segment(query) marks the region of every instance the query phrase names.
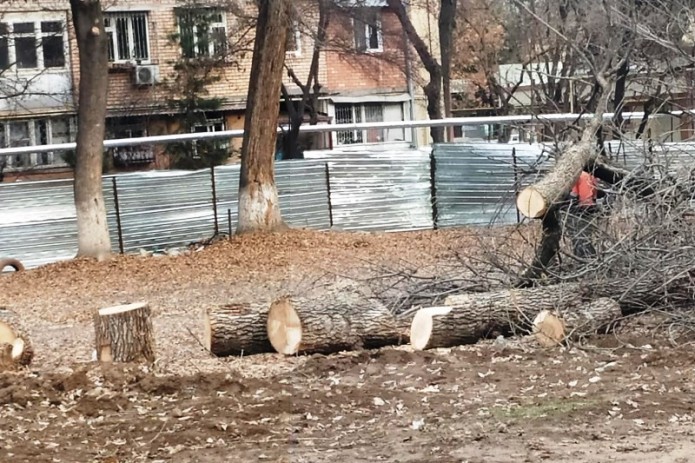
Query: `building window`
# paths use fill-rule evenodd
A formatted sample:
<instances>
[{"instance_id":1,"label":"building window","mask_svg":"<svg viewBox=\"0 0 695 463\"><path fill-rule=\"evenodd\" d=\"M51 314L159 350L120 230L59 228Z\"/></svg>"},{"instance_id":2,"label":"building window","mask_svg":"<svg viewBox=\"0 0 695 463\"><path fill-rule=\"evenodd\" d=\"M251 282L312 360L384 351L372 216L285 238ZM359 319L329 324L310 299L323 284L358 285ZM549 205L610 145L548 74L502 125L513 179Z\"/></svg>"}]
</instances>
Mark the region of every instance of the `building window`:
<instances>
[{"instance_id":1,"label":"building window","mask_svg":"<svg viewBox=\"0 0 695 463\"><path fill-rule=\"evenodd\" d=\"M0 122L0 147L4 148L66 143L75 141L74 119L70 118L50 118L52 119L22 120ZM60 166L66 164L60 153L54 152L45 152L43 153L29 153L6 156L7 167L13 169L24 169L43 166Z\"/></svg>"},{"instance_id":2,"label":"building window","mask_svg":"<svg viewBox=\"0 0 695 463\"><path fill-rule=\"evenodd\" d=\"M104 17L105 30L108 38L108 58L110 62L116 63L139 62L146 62L150 60L149 47L148 22L147 12L125 12L123 13L107 13Z\"/></svg>"},{"instance_id":3,"label":"building window","mask_svg":"<svg viewBox=\"0 0 695 463\"><path fill-rule=\"evenodd\" d=\"M380 13L380 9L366 8L359 11L353 21L355 36L355 45L358 51L365 52L377 52L382 51L383 47Z\"/></svg>"},{"instance_id":4,"label":"building window","mask_svg":"<svg viewBox=\"0 0 695 463\"><path fill-rule=\"evenodd\" d=\"M124 168L130 167L134 165L140 165L152 163L155 159L154 150L152 145L140 145L109 148L109 150L115 167ZM121 118L107 119L107 131L108 137L112 139L133 138L143 137L147 136L146 122L143 118L135 117L125 117Z\"/></svg>"},{"instance_id":5,"label":"building window","mask_svg":"<svg viewBox=\"0 0 695 463\"><path fill-rule=\"evenodd\" d=\"M25 20L21 22L6 22L0 23L0 70L8 69L14 66L17 69L39 69L64 68L66 64L65 41L65 29L63 21L37 21L29 22Z\"/></svg>"},{"instance_id":6,"label":"building window","mask_svg":"<svg viewBox=\"0 0 695 463\"><path fill-rule=\"evenodd\" d=\"M227 141L218 139L214 140L193 141L193 159L200 159L202 154L210 154L217 151L229 151L229 144ZM191 129L191 131L197 133L220 132L225 131L225 124L223 118L216 118L214 119L209 119L204 123L194 125ZM199 151L199 144L201 149Z\"/></svg>"},{"instance_id":7,"label":"building window","mask_svg":"<svg viewBox=\"0 0 695 463\"><path fill-rule=\"evenodd\" d=\"M226 16L224 12L213 8L187 8L177 10L180 42L182 53L185 58L212 57L223 57L227 48L227 35Z\"/></svg>"},{"instance_id":8,"label":"building window","mask_svg":"<svg viewBox=\"0 0 695 463\"><path fill-rule=\"evenodd\" d=\"M362 121L367 122L384 122L384 109L382 104L376 103L369 103L367 104L335 104L335 119L337 124L361 123ZM362 130L341 131L337 132L337 143L340 145L348 144L371 143L380 143L385 141L384 133L384 129L368 129Z\"/></svg>"}]
</instances>

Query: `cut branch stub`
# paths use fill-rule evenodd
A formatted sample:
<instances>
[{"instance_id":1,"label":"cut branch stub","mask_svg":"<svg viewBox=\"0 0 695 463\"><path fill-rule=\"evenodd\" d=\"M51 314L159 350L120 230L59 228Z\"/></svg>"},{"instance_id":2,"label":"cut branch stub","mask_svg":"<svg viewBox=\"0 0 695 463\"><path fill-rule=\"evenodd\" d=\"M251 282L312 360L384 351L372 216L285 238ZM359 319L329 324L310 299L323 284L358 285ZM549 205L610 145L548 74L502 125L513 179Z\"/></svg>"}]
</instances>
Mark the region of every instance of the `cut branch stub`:
<instances>
[{"instance_id":1,"label":"cut branch stub","mask_svg":"<svg viewBox=\"0 0 695 463\"><path fill-rule=\"evenodd\" d=\"M9 360L15 364L25 366L30 364L33 358L34 354L33 348L27 333L21 324L18 317L14 312L0 308L0 344L6 344L11 346L9 349Z\"/></svg>"},{"instance_id":2,"label":"cut branch stub","mask_svg":"<svg viewBox=\"0 0 695 463\"><path fill-rule=\"evenodd\" d=\"M273 347L268 339L266 324L268 313L268 306L245 304L228 304L222 306L212 307L204 311L203 317L204 329L204 337L203 341L204 347L217 356L242 355L273 352Z\"/></svg>"},{"instance_id":3,"label":"cut branch stub","mask_svg":"<svg viewBox=\"0 0 695 463\"><path fill-rule=\"evenodd\" d=\"M566 339L575 340L582 337L607 332L610 327L623 317L620 305L614 300L609 298L600 298L560 314L555 311L543 310L534 318L533 329L537 341L541 346L550 347L562 344Z\"/></svg>"},{"instance_id":4,"label":"cut branch stub","mask_svg":"<svg viewBox=\"0 0 695 463\"><path fill-rule=\"evenodd\" d=\"M96 351L96 358L102 362L137 362L144 361L150 363L155 361L154 346L154 339L150 308L148 304L144 302L136 303L99 309L94 316Z\"/></svg>"}]
</instances>

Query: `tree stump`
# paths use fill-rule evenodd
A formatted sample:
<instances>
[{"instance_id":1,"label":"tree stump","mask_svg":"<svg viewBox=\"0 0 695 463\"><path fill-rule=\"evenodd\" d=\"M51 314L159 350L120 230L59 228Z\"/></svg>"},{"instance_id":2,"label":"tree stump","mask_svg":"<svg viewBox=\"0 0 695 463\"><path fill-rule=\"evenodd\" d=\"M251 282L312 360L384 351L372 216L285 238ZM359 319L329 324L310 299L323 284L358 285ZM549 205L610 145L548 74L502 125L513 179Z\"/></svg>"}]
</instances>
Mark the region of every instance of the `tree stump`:
<instances>
[{"instance_id":1,"label":"tree stump","mask_svg":"<svg viewBox=\"0 0 695 463\"><path fill-rule=\"evenodd\" d=\"M155 361L153 328L150 309L147 303L142 302L99 309L94 316L96 351L97 360L104 362L139 362L144 361L150 363Z\"/></svg>"},{"instance_id":2,"label":"tree stump","mask_svg":"<svg viewBox=\"0 0 695 463\"><path fill-rule=\"evenodd\" d=\"M320 353L324 354L364 348L375 348L398 344L408 331L404 324L391 314L385 306L375 301L353 298L348 295L340 300L333 299L329 297L315 299L283 297L272 303L268 314L267 325L267 335L273 348L278 352L287 355L302 353Z\"/></svg>"},{"instance_id":3,"label":"tree stump","mask_svg":"<svg viewBox=\"0 0 695 463\"><path fill-rule=\"evenodd\" d=\"M204 334L203 344L211 353L217 356L242 355L275 352L269 341L266 326L268 307L248 304L229 304L208 309L203 312Z\"/></svg>"},{"instance_id":4,"label":"tree stump","mask_svg":"<svg viewBox=\"0 0 695 463\"><path fill-rule=\"evenodd\" d=\"M10 356L9 361L17 365L26 366L30 364L33 358L34 354L33 348L28 335L21 323L17 314L4 308L0 308L0 344L7 344L11 346L9 353Z\"/></svg>"}]
</instances>

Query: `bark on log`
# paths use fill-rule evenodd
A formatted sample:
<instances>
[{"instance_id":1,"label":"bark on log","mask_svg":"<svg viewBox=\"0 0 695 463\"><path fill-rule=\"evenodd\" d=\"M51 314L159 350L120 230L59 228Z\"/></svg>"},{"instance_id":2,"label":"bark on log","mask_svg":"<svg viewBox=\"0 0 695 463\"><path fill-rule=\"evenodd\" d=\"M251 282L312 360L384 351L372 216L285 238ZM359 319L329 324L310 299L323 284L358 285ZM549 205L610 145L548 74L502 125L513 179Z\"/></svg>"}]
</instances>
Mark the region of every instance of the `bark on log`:
<instances>
[{"instance_id":1,"label":"bark on log","mask_svg":"<svg viewBox=\"0 0 695 463\"><path fill-rule=\"evenodd\" d=\"M99 309L94 316L96 349L97 359L102 362L146 362L151 363L155 361L153 329L149 305L143 302Z\"/></svg>"},{"instance_id":2,"label":"bark on log","mask_svg":"<svg viewBox=\"0 0 695 463\"><path fill-rule=\"evenodd\" d=\"M581 306L574 310L569 310L562 313L545 310L541 311L534 320L533 325L534 334L539 344L548 347L552 347L563 343L566 339L573 340L590 335L606 333L616 321L622 317L622 312L619 303L609 298L601 298Z\"/></svg>"},{"instance_id":3,"label":"bark on log","mask_svg":"<svg viewBox=\"0 0 695 463\"><path fill-rule=\"evenodd\" d=\"M30 364L34 355L33 347L27 332L22 325L17 314L4 308L0 308L0 344L8 344L11 346L10 353L10 361L17 365L26 366Z\"/></svg>"},{"instance_id":4,"label":"bark on log","mask_svg":"<svg viewBox=\"0 0 695 463\"><path fill-rule=\"evenodd\" d=\"M533 317L541 310L553 311L559 308L577 307L583 303L580 293L574 285L557 285L537 288L503 290L494 292L448 296L442 307L432 308L424 308L418 311L412 321L410 332L410 344L417 350L475 343L482 339L509 333L515 328L530 327Z\"/></svg>"},{"instance_id":5,"label":"bark on log","mask_svg":"<svg viewBox=\"0 0 695 463\"><path fill-rule=\"evenodd\" d=\"M9 343L5 342L0 342L0 372L16 370L16 365L12 358L13 345Z\"/></svg>"},{"instance_id":6,"label":"bark on log","mask_svg":"<svg viewBox=\"0 0 695 463\"><path fill-rule=\"evenodd\" d=\"M208 309L203 313L205 330L203 344L210 352L217 356L244 355L262 353L275 352L269 341L266 326L268 314L268 306L253 306L249 304L229 304Z\"/></svg>"},{"instance_id":7,"label":"bark on log","mask_svg":"<svg viewBox=\"0 0 695 463\"><path fill-rule=\"evenodd\" d=\"M552 170L539 181L521 191L517 198L516 204L521 213L530 218L540 218L544 216L551 206L560 200L569 192L584 168L598 154L594 141L596 131L601 127L602 121L601 116L595 116L590 121L585 129L579 142L572 146L561 155Z\"/></svg>"},{"instance_id":8,"label":"bark on log","mask_svg":"<svg viewBox=\"0 0 695 463\"><path fill-rule=\"evenodd\" d=\"M15 272L20 272L25 270L24 266L19 260L11 258L4 258L0 260L0 273L8 266L13 268Z\"/></svg>"},{"instance_id":9,"label":"bark on log","mask_svg":"<svg viewBox=\"0 0 695 463\"><path fill-rule=\"evenodd\" d=\"M271 304L267 322L267 333L271 344L276 351L286 355L316 353L326 354L346 350L352 350L364 348L374 348L399 344L407 333L407 326L388 311L386 307L376 302L352 297L342 298L337 300L282 297Z\"/></svg>"}]
</instances>

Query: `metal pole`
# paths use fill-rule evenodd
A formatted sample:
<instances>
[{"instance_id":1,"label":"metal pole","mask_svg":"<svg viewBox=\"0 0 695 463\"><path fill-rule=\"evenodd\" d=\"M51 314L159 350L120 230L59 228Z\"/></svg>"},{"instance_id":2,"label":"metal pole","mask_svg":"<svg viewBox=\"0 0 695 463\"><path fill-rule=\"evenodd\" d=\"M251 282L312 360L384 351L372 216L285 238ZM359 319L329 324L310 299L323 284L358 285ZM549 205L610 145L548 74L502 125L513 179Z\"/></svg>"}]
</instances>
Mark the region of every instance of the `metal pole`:
<instances>
[{"instance_id":1,"label":"metal pole","mask_svg":"<svg viewBox=\"0 0 695 463\"><path fill-rule=\"evenodd\" d=\"M516 198L519 193L519 189L518 168L516 152L515 147L513 147L512 150L513 169L514 179L515 203L516 215L517 219L517 223L521 223L521 218L519 209L516 206Z\"/></svg>"},{"instance_id":2,"label":"metal pole","mask_svg":"<svg viewBox=\"0 0 695 463\"><path fill-rule=\"evenodd\" d=\"M507 124L541 122L554 122L584 120L594 117L592 113L578 114L561 113L560 114L526 115L475 117L463 117L429 120L381 122L373 122L337 124L303 125L300 129L300 133L320 133L357 130L441 127L460 125L470 125L477 126L489 124ZM188 133L105 140L104 147L109 148L127 146L136 146L146 144L177 143L195 140L211 140L235 138L243 137L244 131L239 129L216 132ZM0 148L0 156L74 150L76 146L75 142L6 148ZM649 115L650 118L665 114L676 116L687 114L695 114L695 110L681 110ZM644 116L644 112L627 112L623 114L625 120L640 119ZM614 113L603 113L603 120L610 120L614 117ZM278 132L282 133L283 127L278 127Z\"/></svg>"},{"instance_id":3,"label":"metal pole","mask_svg":"<svg viewBox=\"0 0 695 463\"><path fill-rule=\"evenodd\" d=\"M435 152L434 148L430 152L430 181L431 203L432 211L433 229L438 229L438 210L437 199L436 176L436 169L437 171L436 162Z\"/></svg>"},{"instance_id":4,"label":"metal pole","mask_svg":"<svg viewBox=\"0 0 695 463\"><path fill-rule=\"evenodd\" d=\"M333 218L331 192L330 171L329 164L325 162L325 177L327 192L328 202L329 222L330 228L333 228L334 223Z\"/></svg>"},{"instance_id":5,"label":"metal pole","mask_svg":"<svg viewBox=\"0 0 695 463\"><path fill-rule=\"evenodd\" d=\"M112 182L114 201L116 217L117 229L118 234L119 250L121 254L124 254L124 243L123 239L122 226L120 212L120 206L118 196L117 181L116 177L112 177Z\"/></svg>"},{"instance_id":6,"label":"metal pole","mask_svg":"<svg viewBox=\"0 0 695 463\"><path fill-rule=\"evenodd\" d=\"M231 210L229 207L227 211L228 225L228 236L230 240L232 236L232 215Z\"/></svg>"},{"instance_id":7,"label":"metal pole","mask_svg":"<svg viewBox=\"0 0 695 463\"><path fill-rule=\"evenodd\" d=\"M211 174L212 198L213 205L214 223L214 234L216 237L219 233L218 213L217 206L216 181L215 178L214 167L215 166L211 166L210 170Z\"/></svg>"}]
</instances>

